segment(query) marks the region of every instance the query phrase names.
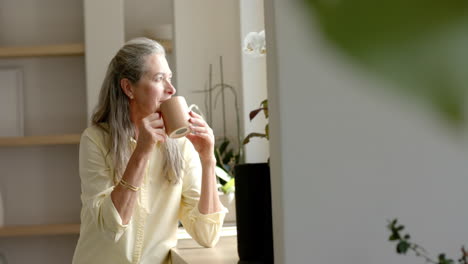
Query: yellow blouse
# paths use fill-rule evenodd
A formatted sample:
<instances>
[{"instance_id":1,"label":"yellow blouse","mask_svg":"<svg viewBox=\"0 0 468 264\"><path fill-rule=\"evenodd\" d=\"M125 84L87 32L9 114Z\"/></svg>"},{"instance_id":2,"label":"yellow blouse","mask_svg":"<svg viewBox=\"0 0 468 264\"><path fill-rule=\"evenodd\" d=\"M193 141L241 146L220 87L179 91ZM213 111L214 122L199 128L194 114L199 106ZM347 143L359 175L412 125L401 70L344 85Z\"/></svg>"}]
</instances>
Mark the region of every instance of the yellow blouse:
<instances>
[{"instance_id":1,"label":"yellow blouse","mask_svg":"<svg viewBox=\"0 0 468 264\"><path fill-rule=\"evenodd\" d=\"M185 138L178 139L184 158L185 164L181 183L175 185L167 181L165 177L161 175L161 166L160 162L162 153L157 146L154 151L148 163L133 215L129 223L124 225L111 199L110 194L114 188L112 158L107 153L108 134L98 127L94 126L85 130L81 137L79 160L79 166L81 181L81 199L82 203L80 235L73 259L73 264L115 264L132 263L149 264L170 263L169 250L177 245L177 236L178 220L180 220L187 231L201 246L212 247L217 243L226 212L225 208L220 212L205 215L198 212L198 203L201 186L201 165L198 154L189 140ZM135 140L131 139L133 148L137 145Z\"/></svg>"}]
</instances>

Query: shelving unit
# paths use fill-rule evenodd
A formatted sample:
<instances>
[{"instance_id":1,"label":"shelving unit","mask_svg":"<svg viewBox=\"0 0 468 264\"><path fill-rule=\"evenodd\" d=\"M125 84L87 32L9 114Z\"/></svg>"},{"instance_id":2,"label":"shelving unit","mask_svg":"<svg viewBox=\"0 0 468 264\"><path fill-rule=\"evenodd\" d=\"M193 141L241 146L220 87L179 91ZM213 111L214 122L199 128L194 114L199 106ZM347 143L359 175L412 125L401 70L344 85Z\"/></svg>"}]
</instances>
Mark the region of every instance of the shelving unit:
<instances>
[{"instance_id":1,"label":"shelving unit","mask_svg":"<svg viewBox=\"0 0 468 264\"><path fill-rule=\"evenodd\" d=\"M16 237L27 236L62 235L70 235L79 234L80 224L54 224L52 225L40 225L18 226L9 226L0 228L0 238L5 237Z\"/></svg>"},{"instance_id":2,"label":"shelving unit","mask_svg":"<svg viewBox=\"0 0 468 264\"><path fill-rule=\"evenodd\" d=\"M18 137L12 137L4 138L0 137L0 147L17 147L26 146L49 145L60 145L79 144L80 140L80 134L66 134L62 135L40 136Z\"/></svg>"},{"instance_id":3,"label":"shelving unit","mask_svg":"<svg viewBox=\"0 0 468 264\"><path fill-rule=\"evenodd\" d=\"M28 263L47 264L70 263L80 230L80 180L78 170L78 146L82 131L86 128L87 122L86 79L84 21L83 0L50 0L38 6L33 0L22 1L6 0L0 4L2 11L2 31L0 35L0 68L7 70L14 69L20 72L18 86L22 100L17 104L22 120L24 137L0 137L0 192L3 202L5 226L0 227L0 254L4 255L8 263ZM1 135L10 135L14 133L4 133ZM0 96L9 95L1 92Z\"/></svg>"},{"instance_id":4,"label":"shelving unit","mask_svg":"<svg viewBox=\"0 0 468 264\"><path fill-rule=\"evenodd\" d=\"M6 0L0 4L2 11L2 31L0 35L0 68L9 69L20 69L22 81L20 87L23 96L22 111L25 137L0 137L0 192L4 202L6 226L0 228L0 253L6 256L8 263L29 263L46 264L70 263L79 234L81 202L80 198L79 155L77 146L80 141L80 133L86 128L90 111L86 106L94 106L102 80L101 72L108 65L108 59L125 38L124 28L118 27L123 23L123 8L110 1L98 2L86 1L87 10L83 0L51 0L38 7L33 0L19 3L13 0ZM106 28L107 23L101 23L104 5L119 11L122 17L118 17ZM173 44L171 40L155 39L163 45L168 54L173 53ZM145 24L128 27L136 32L149 25ZM139 16L141 12L135 12L132 16ZM127 1L130 6L135 4Z\"/></svg>"}]
</instances>

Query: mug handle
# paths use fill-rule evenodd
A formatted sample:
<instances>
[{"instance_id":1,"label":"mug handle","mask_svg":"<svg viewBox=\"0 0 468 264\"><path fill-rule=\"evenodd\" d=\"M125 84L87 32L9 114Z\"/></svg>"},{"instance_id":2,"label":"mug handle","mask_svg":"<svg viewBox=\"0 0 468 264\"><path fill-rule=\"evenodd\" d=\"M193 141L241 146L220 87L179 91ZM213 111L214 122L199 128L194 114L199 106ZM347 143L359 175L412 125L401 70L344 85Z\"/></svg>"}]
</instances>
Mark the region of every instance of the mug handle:
<instances>
[{"instance_id":1,"label":"mug handle","mask_svg":"<svg viewBox=\"0 0 468 264\"><path fill-rule=\"evenodd\" d=\"M205 119L205 116L204 116L202 111L200 109L196 104L191 104L188 108L189 111L193 111L201 116L202 116L203 119ZM195 110L195 111L193 110L194 108Z\"/></svg>"}]
</instances>

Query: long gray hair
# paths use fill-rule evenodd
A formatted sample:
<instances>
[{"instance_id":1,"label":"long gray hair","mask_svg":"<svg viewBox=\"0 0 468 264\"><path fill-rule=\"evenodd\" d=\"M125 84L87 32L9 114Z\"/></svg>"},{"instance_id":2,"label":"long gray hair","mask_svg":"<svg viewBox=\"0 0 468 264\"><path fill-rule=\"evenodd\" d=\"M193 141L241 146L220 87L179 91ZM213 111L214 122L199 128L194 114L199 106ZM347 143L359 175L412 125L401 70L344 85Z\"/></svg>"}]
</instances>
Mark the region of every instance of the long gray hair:
<instances>
[{"instance_id":1,"label":"long gray hair","mask_svg":"<svg viewBox=\"0 0 468 264\"><path fill-rule=\"evenodd\" d=\"M129 159L131 155L130 138L135 136L135 129L130 117L129 98L122 90L120 86L120 82L123 78L127 78L132 84L136 84L147 69L146 66L147 56L154 54L160 54L165 55L165 51L162 45L155 41L145 38L137 38L127 42L116 54L109 64L100 92L98 104L92 118L92 123L109 133L110 138L108 154L112 155L115 169L113 179L116 184L123 175ZM178 183L181 177L181 172L183 168L183 160L182 155L175 140L168 138L161 148L163 153L162 168L162 172L169 182Z\"/></svg>"}]
</instances>

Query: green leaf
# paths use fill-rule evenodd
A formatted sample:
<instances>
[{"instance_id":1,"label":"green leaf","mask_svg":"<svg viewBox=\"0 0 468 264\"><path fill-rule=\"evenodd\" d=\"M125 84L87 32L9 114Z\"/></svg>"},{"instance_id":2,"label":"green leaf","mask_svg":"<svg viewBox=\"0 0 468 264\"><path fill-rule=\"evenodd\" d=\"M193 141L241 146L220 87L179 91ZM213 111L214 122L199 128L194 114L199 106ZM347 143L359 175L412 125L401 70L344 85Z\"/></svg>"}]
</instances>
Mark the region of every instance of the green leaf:
<instances>
[{"instance_id":1,"label":"green leaf","mask_svg":"<svg viewBox=\"0 0 468 264\"><path fill-rule=\"evenodd\" d=\"M389 238L390 241L395 241L400 239L400 235L399 237L398 233L393 233Z\"/></svg>"},{"instance_id":2,"label":"green leaf","mask_svg":"<svg viewBox=\"0 0 468 264\"><path fill-rule=\"evenodd\" d=\"M265 100L261 102L261 105L266 119L267 118L269 117L268 108L268 101L266 98Z\"/></svg>"},{"instance_id":3,"label":"green leaf","mask_svg":"<svg viewBox=\"0 0 468 264\"><path fill-rule=\"evenodd\" d=\"M254 137L266 138L266 135L265 134L257 133L249 133L251 134L247 135L248 136L244 139L242 144L244 145L250 142L250 139Z\"/></svg>"},{"instance_id":4,"label":"green leaf","mask_svg":"<svg viewBox=\"0 0 468 264\"><path fill-rule=\"evenodd\" d=\"M269 124L267 123L265 127L265 131L266 139L269 140Z\"/></svg>"},{"instance_id":5,"label":"green leaf","mask_svg":"<svg viewBox=\"0 0 468 264\"><path fill-rule=\"evenodd\" d=\"M233 151L231 148L224 156L223 159L223 164L228 164L229 162L233 157L234 156Z\"/></svg>"},{"instance_id":6,"label":"green leaf","mask_svg":"<svg viewBox=\"0 0 468 264\"><path fill-rule=\"evenodd\" d=\"M234 189L235 183L235 179L233 178L231 178L228 182L221 187L221 188L224 193L228 193L234 191L235 187Z\"/></svg>"},{"instance_id":7,"label":"green leaf","mask_svg":"<svg viewBox=\"0 0 468 264\"><path fill-rule=\"evenodd\" d=\"M220 144L219 149L219 151L221 155L223 155L227 148L230 143L229 140L225 140Z\"/></svg>"},{"instance_id":8,"label":"green leaf","mask_svg":"<svg viewBox=\"0 0 468 264\"><path fill-rule=\"evenodd\" d=\"M252 110L249 115L250 121L254 120L252 119L255 118L257 116L260 111L264 110L264 108L257 108L259 109Z\"/></svg>"},{"instance_id":9,"label":"green leaf","mask_svg":"<svg viewBox=\"0 0 468 264\"><path fill-rule=\"evenodd\" d=\"M234 167L234 165L239 164L240 158L240 153L239 153L235 155L234 158L233 163L231 167Z\"/></svg>"},{"instance_id":10,"label":"green leaf","mask_svg":"<svg viewBox=\"0 0 468 264\"><path fill-rule=\"evenodd\" d=\"M313 29L318 28L326 39L330 41L330 46L342 51L345 58L354 62L354 66L363 68L387 82L393 82L393 85L376 85L374 89L383 89L387 92L400 95L404 100L424 108L436 118L441 119L452 128L459 129L466 125L468 118L466 108L468 97L468 39L465 32L468 27L468 0L449 0L445 1L435 0L352 0L336 1L302 0L308 8L310 20L313 24Z\"/></svg>"},{"instance_id":11,"label":"green leaf","mask_svg":"<svg viewBox=\"0 0 468 264\"><path fill-rule=\"evenodd\" d=\"M455 262L451 259L446 259L445 254L441 253L440 255L439 253L438 260L439 264L452 264Z\"/></svg>"},{"instance_id":12,"label":"green leaf","mask_svg":"<svg viewBox=\"0 0 468 264\"><path fill-rule=\"evenodd\" d=\"M229 182L233 177L230 175L222 168L218 166L216 166L215 169L216 176L226 182Z\"/></svg>"},{"instance_id":13,"label":"green leaf","mask_svg":"<svg viewBox=\"0 0 468 264\"><path fill-rule=\"evenodd\" d=\"M215 148L214 152L217 166L218 166L222 167L223 163L222 165L222 157L220 153L218 148Z\"/></svg>"},{"instance_id":14,"label":"green leaf","mask_svg":"<svg viewBox=\"0 0 468 264\"><path fill-rule=\"evenodd\" d=\"M409 249L410 245L408 242L404 241L400 241L397 245L396 250L398 254L406 254L407 250Z\"/></svg>"}]
</instances>

